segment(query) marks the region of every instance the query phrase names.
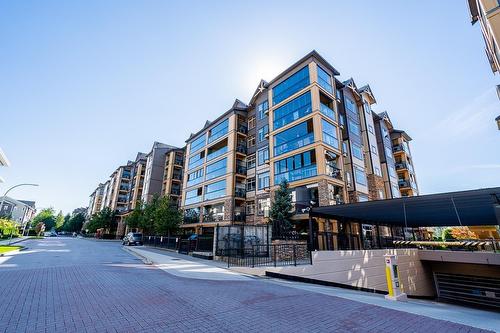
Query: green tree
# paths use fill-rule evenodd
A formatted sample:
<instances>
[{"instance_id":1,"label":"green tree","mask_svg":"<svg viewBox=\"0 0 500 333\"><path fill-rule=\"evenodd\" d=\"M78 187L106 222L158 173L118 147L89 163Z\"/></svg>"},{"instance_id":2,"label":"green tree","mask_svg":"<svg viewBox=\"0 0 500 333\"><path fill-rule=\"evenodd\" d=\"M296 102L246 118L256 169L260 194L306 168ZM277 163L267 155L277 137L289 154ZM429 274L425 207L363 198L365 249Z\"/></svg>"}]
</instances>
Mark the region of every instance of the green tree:
<instances>
[{"instance_id":1,"label":"green tree","mask_svg":"<svg viewBox=\"0 0 500 333\"><path fill-rule=\"evenodd\" d=\"M454 238L452 234L452 228L444 228L442 232L442 237L443 241L452 240L454 240Z\"/></svg>"},{"instance_id":2,"label":"green tree","mask_svg":"<svg viewBox=\"0 0 500 333\"><path fill-rule=\"evenodd\" d=\"M65 218L63 214L60 210L56 217L55 229L59 231L60 229L61 231L63 224L64 226Z\"/></svg>"},{"instance_id":3,"label":"green tree","mask_svg":"<svg viewBox=\"0 0 500 333\"><path fill-rule=\"evenodd\" d=\"M178 230L183 218L182 214L177 207L177 204L171 200L170 196L163 196L157 200L155 209L154 214L154 229L157 234L163 235L167 234L169 237L173 233Z\"/></svg>"},{"instance_id":4,"label":"green tree","mask_svg":"<svg viewBox=\"0 0 500 333\"><path fill-rule=\"evenodd\" d=\"M69 231L68 228L70 223L71 217L70 213L66 214L64 218L64 222L61 228L61 230L65 231Z\"/></svg>"},{"instance_id":5,"label":"green tree","mask_svg":"<svg viewBox=\"0 0 500 333\"><path fill-rule=\"evenodd\" d=\"M108 207L106 207L100 211L92 216L86 228L92 233L96 232L96 230L102 228L106 230L111 234L116 228L117 223L115 217L115 212Z\"/></svg>"},{"instance_id":6,"label":"green tree","mask_svg":"<svg viewBox=\"0 0 500 333\"><path fill-rule=\"evenodd\" d=\"M155 230L155 225L154 221L156 217L155 213L159 204L159 196L155 194L151 200L150 202L144 204L143 213L143 217L140 221L139 226L143 231L143 233L148 234L152 234Z\"/></svg>"},{"instance_id":7,"label":"green tree","mask_svg":"<svg viewBox=\"0 0 500 333\"><path fill-rule=\"evenodd\" d=\"M144 215L143 204L139 201L136 205L136 206L132 212L125 218L125 224L130 228L139 228L141 227L143 223Z\"/></svg>"},{"instance_id":8,"label":"green tree","mask_svg":"<svg viewBox=\"0 0 500 333\"><path fill-rule=\"evenodd\" d=\"M283 179L280 184L278 188L275 192L274 199L270 211L270 218L272 222L273 228L273 234L279 237L287 234L287 233L291 228L291 224L289 220L291 216L292 204L291 190L289 189L289 185L286 179Z\"/></svg>"},{"instance_id":9,"label":"green tree","mask_svg":"<svg viewBox=\"0 0 500 333\"><path fill-rule=\"evenodd\" d=\"M15 224L14 221L8 219L2 218L0 218L0 238L9 236L12 234L14 237L18 235L18 229Z\"/></svg>"},{"instance_id":10,"label":"green tree","mask_svg":"<svg viewBox=\"0 0 500 333\"><path fill-rule=\"evenodd\" d=\"M45 230L49 230L53 229L56 225L56 218L55 213L53 208L45 208L40 211L34 218L31 225L35 226L39 224L39 223L43 223L45 226Z\"/></svg>"}]
</instances>

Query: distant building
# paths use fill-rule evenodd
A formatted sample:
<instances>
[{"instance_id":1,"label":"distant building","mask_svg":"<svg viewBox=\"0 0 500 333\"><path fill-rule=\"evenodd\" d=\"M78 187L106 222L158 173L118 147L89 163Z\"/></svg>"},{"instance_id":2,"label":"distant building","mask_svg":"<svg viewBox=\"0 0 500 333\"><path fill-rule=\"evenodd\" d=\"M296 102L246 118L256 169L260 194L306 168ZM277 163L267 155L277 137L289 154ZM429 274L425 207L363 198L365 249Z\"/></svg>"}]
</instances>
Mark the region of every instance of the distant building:
<instances>
[{"instance_id":1,"label":"distant building","mask_svg":"<svg viewBox=\"0 0 500 333\"><path fill-rule=\"evenodd\" d=\"M16 223L18 227L22 228L35 216L36 210L34 201L18 200L8 197L0 197L0 203L3 199L3 204L0 208L0 217L6 217L12 219Z\"/></svg>"}]
</instances>

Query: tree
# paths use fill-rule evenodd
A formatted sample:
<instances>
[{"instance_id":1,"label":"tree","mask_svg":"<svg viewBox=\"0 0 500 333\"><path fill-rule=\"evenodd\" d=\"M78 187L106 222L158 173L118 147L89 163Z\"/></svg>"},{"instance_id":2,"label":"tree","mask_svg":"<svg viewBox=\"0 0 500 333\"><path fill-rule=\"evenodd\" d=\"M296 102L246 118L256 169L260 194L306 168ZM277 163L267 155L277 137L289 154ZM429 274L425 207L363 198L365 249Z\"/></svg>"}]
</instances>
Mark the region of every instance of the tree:
<instances>
[{"instance_id":1,"label":"tree","mask_svg":"<svg viewBox=\"0 0 500 333\"><path fill-rule=\"evenodd\" d=\"M72 232L80 232L85 221L85 215L82 213L78 213L72 216L71 216L69 220L64 224L62 229L65 231Z\"/></svg>"},{"instance_id":2,"label":"tree","mask_svg":"<svg viewBox=\"0 0 500 333\"><path fill-rule=\"evenodd\" d=\"M142 228L144 233L149 234L153 233L155 230L155 226L154 221L156 216L155 215L155 211L156 211L159 204L159 197L156 193L151 200L151 201L145 204L144 203L143 213L143 217L140 221L139 227Z\"/></svg>"},{"instance_id":3,"label":"tree","mask_svg":"<svg viewBox=\"0 0 500 333\"><path fill-rule=\"evenodd\" d=\"M275 193L273 202L270 211L270 218L273 224L273 235L280 237L287 234L287 233L291 228L291 224L289 220L291 216L292 204L291 190L289 189L289 185L286 179L283 179Z\"/></svg>"},{"instance_id":4,"label":"tree","mask_svg":"<svg viewBox=\"0 0 500 333\"><path fill-rule=\"evenodd\" d=\"M106 207L100 211L92 216L86 228L92 233L96 232L97 229L104 229L111 233L115 229L117 224L115 217L115 212L108 207Z\"/></svg>"},{"instance_id":5,"label":"tree","mask_svg":"<svg viewBox=\"0 0 500 333\"><path fill-rule=\"evenodd\" d=\"M140 228L143 223L144 215L143 205L140 201L136 205L136 206L132 212L125 218L125 224L130 228Z\"/></svg>"},{"instance_id":6,"label":"tree","mask_svg":"<svg viewBox=\"0 0 500 333\"><path fill-rule=\"evenodd\" d=\"M169 237L172 232L177 231L181 223L183 218L182 214L177 207L176 203L172 201L169 196L165 196L158 199L156 203L154 214L154 227L156 234L165 235L166 233Z\"/></svg>"},{"instance_id":7,"label":"tree","mask_svg":"<svg viewBox=\"0 0 500 333\"><path fill-rule=\"evenodd\" d=\"M33 220L32 225L37 225L42 222L45 226L45 230L49 230L53 229L56 225L56 218L55 213L53 208L47 208L43 209L35 216Z\"/></svg>"},{"instance_id":8,"label":"tree","mask_svg":"<svg viewBox=\"0 0 500 333\"><path fill-rule=\"evenodd\" d=\"M452 234L452 229L450 228L444 228L442 232L442 237L441 237L443 241L452 240L454 240L454 238Z\"/></svg>"},{"instance_id":9,"label":"tree","mask_svg":"<svg viewBox=\"0 0 500 333\"><path fill-rule=\"evenodd\" d=\"M70 224L71 216L69 213L64 217L64 222L61 228L60 229L64 231L69 231L68 228Z\"/></svg>"},{"instance_id":10,"label":"tree","mask_svg":"<svg viewBox=\"0 0 500 333\"><path fill-rule=\"evenodd\" d=\"M10 236L12 233L13 237L18 235L18 229L16 226L14 221L8 219L2 218L0 218L0 238L2 238L2 236Z\"/></svg>"},{"instance_id":11,"label":"tree","mask_svg":"<svg viewBox=\"0 0 500 333\"><path fill-rule=\"evenodd\" d=\"M63 225L65 221L65 218L61 210L57 215L56 217L55 228L57 230L61 230Z\"/></svg>"}]
</instances>

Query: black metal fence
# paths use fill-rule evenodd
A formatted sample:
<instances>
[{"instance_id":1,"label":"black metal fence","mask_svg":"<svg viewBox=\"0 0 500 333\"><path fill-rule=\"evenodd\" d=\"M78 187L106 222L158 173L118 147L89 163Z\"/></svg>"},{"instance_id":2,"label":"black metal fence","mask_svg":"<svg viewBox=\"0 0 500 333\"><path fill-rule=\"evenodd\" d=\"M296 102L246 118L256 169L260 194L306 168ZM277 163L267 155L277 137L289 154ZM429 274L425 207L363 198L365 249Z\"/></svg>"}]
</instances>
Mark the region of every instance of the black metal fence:
<instances>
[{"instance_id":1,"label":"black metal fence","mask_svg":"<svg viewBox=\"0 0 500 333\"><path fill-rule=\"evenodd\" d=\"M188 254L192 252L213 252L213 244L214 240L213 236L198 236L194 239L190 239L185 236L167 237L169 236L144 236L143 241L144 245L155 247L168 249L177 251L180 253Z\"/></svg>"},{"instance_id":2,"label":"black metal fence","mask_svg":"<svg viewBox=\"0 0 500 333\"><path fill-rule=\"evenodd\" d=\"M231 226L216 226L216 242L215 255L222 256L224 251L228 250L240 251L238 253L251 252L253 246L266 246L271 243L271 225L235 225Z\"/></svg>"},{"instance_id":3,"label":"black metal fence","mask_svg":"<svg viewBox=\"0 0 500 333\"><path fill-rule=\"evenodd\" d=\"M233 248L219 249L219 257L225 262L227 262L228 267L235 266L243 267L280 266L294 266L308 264L312 264L312 254L307 245L308 244L293 244L278 244L252 245L251 247L241 248Z\"/></svg>"}]
</instances>

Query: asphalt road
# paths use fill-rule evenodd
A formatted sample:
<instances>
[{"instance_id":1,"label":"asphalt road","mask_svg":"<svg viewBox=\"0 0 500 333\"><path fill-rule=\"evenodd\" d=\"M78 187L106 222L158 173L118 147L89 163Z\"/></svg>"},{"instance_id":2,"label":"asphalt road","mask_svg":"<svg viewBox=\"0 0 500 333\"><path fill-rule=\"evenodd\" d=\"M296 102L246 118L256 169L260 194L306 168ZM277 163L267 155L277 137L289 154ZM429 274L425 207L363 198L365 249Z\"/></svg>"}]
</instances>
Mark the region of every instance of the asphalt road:
<instances>
[{"instance_id":1,"label":"asphalt road","mask_svg":"<svg viewBox=\"0 0 500 333\"><path fill-rule=\"evenodd\" d=\"M17 254L0 257L0 332L276 332L482 332L475 328L331 296L274 284L260 279L247 279L224 281L194 279L174 275L153 266L144 265L140 260L122 250L121 243L68 238L49 238L41 240L31 240L20 243L29 248Z\"/></svg>"}]
</instances>

